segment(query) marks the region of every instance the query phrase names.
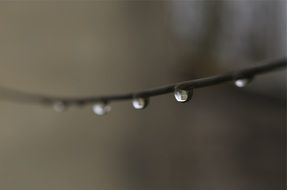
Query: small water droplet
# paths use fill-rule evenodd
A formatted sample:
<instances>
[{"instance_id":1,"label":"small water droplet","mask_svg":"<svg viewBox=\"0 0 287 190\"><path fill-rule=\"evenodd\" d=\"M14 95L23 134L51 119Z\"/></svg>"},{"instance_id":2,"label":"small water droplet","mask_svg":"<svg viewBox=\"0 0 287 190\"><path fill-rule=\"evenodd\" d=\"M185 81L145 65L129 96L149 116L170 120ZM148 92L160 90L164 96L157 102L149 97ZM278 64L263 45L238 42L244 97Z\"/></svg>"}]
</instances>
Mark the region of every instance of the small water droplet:
<instances>
[{"instance_id":1,"label":"small water droplet","mask_svg":"<svg viewBox=\"0 0 287 190\"><path fill-rule=\"evenodd\" d=\"M241 78L237 79L234 83L237 87L242 88L244 87L251 82L251 78Z\"/></svg>"},{"instance_id":2,"label":"small water droplet","mask_svg":"<svg viewBox=\"0 0 287 190\"><path fill-rule=\"evenodd\" d=\"M104 115L111 111L111 106L106 103L102 102L94 104L92 108L94 113L97 115Z\"/></svg>"},{"instance_id":3,"label":"small water droplet","mask_svg":"<svg viewBox=\"0 0 287 190\"><path fill-rule=\"evenodd\" d=\"M189 90L178 88L177 87L174 93L174 96L177 101L183 103L188 101L191 100L193 94L193 90L191 89Z\"/></svg>"},{"instance_id":4,"label":"small water droplet","mask_svg":"<svg viewBox=\"0 0 287 190\"><path fill-rule=\"evenodd\" d=\"M66 110L67 109L67 105L63 102L62 101L58 101L53 103L53 107L54 111L58 112L62 112Z\"/></svg>"},{"instance_id":5,"label":"small water droplet","mask_svg":"<svg viewBox=\"0 0 287 190\"><path fill-rule=\"evenodd\" d=\"M132 102L133 107L136 109L142 109L146 108L146 107L148 104L148 99L144 98L134 98Z\"/></svg>"}]
</instances>

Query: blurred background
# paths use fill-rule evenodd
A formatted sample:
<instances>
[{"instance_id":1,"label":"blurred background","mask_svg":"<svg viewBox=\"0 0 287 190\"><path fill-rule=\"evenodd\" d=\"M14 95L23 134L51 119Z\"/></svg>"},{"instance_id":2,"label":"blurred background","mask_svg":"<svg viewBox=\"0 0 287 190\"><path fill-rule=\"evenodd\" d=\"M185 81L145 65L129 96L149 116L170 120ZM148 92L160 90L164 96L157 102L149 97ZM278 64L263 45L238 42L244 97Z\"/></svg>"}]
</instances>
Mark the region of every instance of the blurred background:
<instances>
[{"instance_id":1,"label":"blurred background","mask_svg":"<svg viewBox=\"0 0 287 190\"><path fill-rule=\"evenodd\" d=\"M215 190L259 190L282 189L282 160L282 153L286 122L286 71L284 70L257 77L247 88L239 89L230 84L220 85L196 90L192 102L185 104L177 104L172 94L153 98L148 108L142 111L135 111L129 102L113 104L111 113L101 118L93 114L90 107L78 108L71 107L66 113L56 113L49 107L0 101L0 189L11 190L21 189L26 190L77 190L81 189L122 190L132 189L143 190L172 190L176 189ZM141 90L183 80L199 78L242 68L265 61L286 56L287 1L176 1L122 2L118 1L94 2L0 2L0 86L31 92L72 97L118 93Z\"/></svg>"}]
</instances>

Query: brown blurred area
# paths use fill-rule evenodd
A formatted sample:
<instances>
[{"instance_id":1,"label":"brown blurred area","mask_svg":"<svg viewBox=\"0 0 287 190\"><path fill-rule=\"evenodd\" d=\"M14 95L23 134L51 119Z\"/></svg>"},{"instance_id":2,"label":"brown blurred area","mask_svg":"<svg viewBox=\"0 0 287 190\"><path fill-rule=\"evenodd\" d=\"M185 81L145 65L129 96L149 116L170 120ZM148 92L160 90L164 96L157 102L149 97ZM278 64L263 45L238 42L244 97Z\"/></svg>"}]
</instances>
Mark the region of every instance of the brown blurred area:
<instances>
[{"instance_id":1,"label":"brown blurred area","mask_svg":"<svg viewBox=\"0 0 287 190\"><path fill-rule=\"evenodd\" d=\"M55 113L52 109L42 106L0 101L0 189L11 190L21 189L62 190L96 189L109 190L129 189L148 190L159 189L234 190L282 190L282 173L285 160L282 155L286 123L286 70L259 76L245 89L237 89L231 84L220 85L196 90L192 101L187 104L177 104L172 95L168 95L152 98L148 109L141 111L134 111L130 102L114 103L111 113L103 117L96 117L89 106L81 109L72 107L65 113ZM168 1L130 2L109 1L105 2L0 2L0 85L26 91L52 95L79 96L98 95L140 90L182 80L198 78L245 67L265 61L286 56L286 37L287 5L286 1Z\"/></svg>"}]
</instances>

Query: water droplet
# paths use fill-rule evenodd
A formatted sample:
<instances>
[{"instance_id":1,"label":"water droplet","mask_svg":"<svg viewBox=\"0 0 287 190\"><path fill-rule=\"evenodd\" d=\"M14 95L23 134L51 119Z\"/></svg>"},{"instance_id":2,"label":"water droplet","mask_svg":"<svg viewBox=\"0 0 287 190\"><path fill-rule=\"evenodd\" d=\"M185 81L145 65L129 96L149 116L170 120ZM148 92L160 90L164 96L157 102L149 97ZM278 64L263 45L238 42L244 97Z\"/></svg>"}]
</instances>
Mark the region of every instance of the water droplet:
<instances>
[{"instance_id":1,"label":"water droplet","mask_svg":"<svg viewBox=\"0 0 287 190\"><path fill-rule=\"evenodd\" d=\"M238 79L234 82L237 87L242 88L246 86L247 84L251 82L251 78L240 78Z\"/></svg>"},{"instance_id":2,"label":"water droplet","mask_svg":"<svg viewBox=\"0 0 287 190\"><path fill-rule=\"evenodd\" d=\"M66 110L67 108L67 106L64 102L60 101L56 101L58 102L54 102L53 105L53 109L57 112L62 112Z\"/></svg>"},{"instance_id":3,"label":"water droplet","mask_svg":"<svg viewBox=\"0 0 287 190\"><path fill-rule=\"evenodd\" d=\"M193 90L191 89L189 90L177 88L176 89L174 93L175 99L179 102L183 103L188 101L191 100L193 94Z\"/></svg>"},{"instance_id":4,"label":"water droplet","mask_svg":"<svg viewBox=\"0 0 287 190\"><path fill-rule=\"evenodd\" d=\"M97 115L104 115L111 111L111 106L106 103L102 102L94 104L92 108L94 113Z\"/></svg>"},{"instance_id":5,"label":"water droplet","mask_svg":"<svg viewBox=\"0 0 287 190\"><path fill-rule=\"evenodd\" d=\"M136 109L142 109L146 108L146 107L148 104L148 99L144 98L134 98L132 102L133 107Z\"/></svg>"}]
</instances>

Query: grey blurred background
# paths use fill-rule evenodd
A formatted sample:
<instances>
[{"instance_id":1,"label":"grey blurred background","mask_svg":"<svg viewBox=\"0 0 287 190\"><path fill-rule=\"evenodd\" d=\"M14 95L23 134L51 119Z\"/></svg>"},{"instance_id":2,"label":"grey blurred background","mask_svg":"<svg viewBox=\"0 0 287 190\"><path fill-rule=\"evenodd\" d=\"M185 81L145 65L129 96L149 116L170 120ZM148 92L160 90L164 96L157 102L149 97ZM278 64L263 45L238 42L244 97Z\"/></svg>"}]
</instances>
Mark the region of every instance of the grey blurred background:
<instances>
[{"instance_id":1,"label":"grey blurred background","mask_svg":"<svg viewBox=\"0 0 287 190\"><path fill-rule=\"evenodd\" d=\"M110 114L100 118L93 114L90 107L80 108L70 108L67 112L57 113L48 107L15 103L2 100L0 104L0 189L11 190L21 189L26 190L88 190L92 189L111 190L126 189L150 190L154 189L239 190L259 190L282 189L282 139L286 124L286 70L257 77L247 88L237 89L231 84L222 85L196 90L192 102L185 104L177 104L172 95L161 96L152 99L148 108L143 111L134 111L130 103L115 103ZM264 1L179 1L121 2L117 1L97 2L0 2L0 85L30 92L42 93L50 95L79 96L98 95L140 90L173 82L207 76L245 67L266 60L270 60L286 56L286 37L287 5L286 1Z\"/></svg>"}]
</instances>

